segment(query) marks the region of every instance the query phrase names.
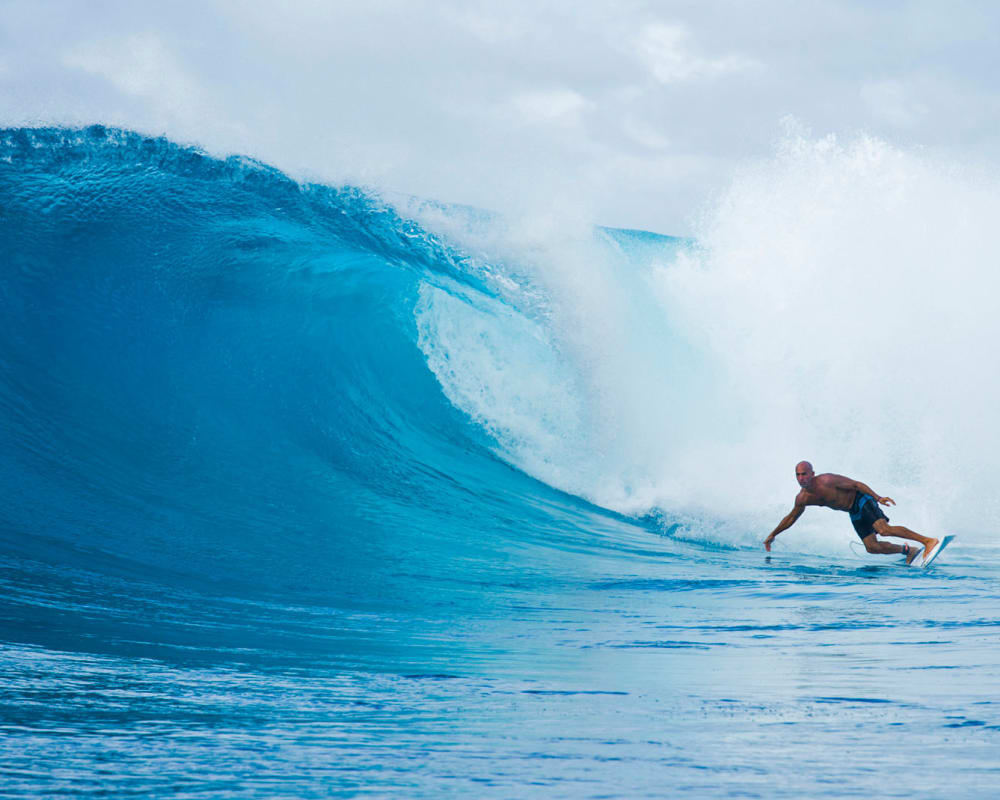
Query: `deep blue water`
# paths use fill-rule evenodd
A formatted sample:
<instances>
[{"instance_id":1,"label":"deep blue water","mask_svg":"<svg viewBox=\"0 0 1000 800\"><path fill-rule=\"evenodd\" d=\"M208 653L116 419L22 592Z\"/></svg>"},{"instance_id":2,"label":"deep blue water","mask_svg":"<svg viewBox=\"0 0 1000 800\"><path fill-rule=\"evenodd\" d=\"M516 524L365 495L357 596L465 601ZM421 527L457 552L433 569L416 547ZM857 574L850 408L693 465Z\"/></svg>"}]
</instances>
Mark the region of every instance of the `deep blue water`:
<instances>
[{"instance_id":1,"label":"deep blue water","mask_svg":"<svg viewBox=\"0 0 1000 800\"><path fill-rule=\"evenodd\" d=\"M171 142L103 128L0 131L0 670L2 681L0 791L4 796L279 797L383 796L424 797L984 797L1000 781L1000 551L958 539L931 571L906 570L893 562L778 549L772 557L739 542L713 544L712 520L674 519L668 507L626 517L548 485L519 467L503 431L452 403L461 375L443 389L448 360L426 340L445 325L421 326L429 291L484 314L513 307L495 279L500 266L422 226L364 190L304 185L252 160L218 160ZM679 240L631 231L602 231L624 261L679 247ZM512 310L545 322L545 298Z\"/></svg>"}]
</instances>

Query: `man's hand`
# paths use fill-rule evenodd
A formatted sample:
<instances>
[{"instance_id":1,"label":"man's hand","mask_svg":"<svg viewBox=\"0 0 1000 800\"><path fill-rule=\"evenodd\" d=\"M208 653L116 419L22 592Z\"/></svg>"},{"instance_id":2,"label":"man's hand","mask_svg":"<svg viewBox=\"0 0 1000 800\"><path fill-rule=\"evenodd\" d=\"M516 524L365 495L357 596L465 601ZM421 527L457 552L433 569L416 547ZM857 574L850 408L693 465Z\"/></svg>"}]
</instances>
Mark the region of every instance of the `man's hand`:
<instances>
[{"instance_id":1,"label":"man's hand","mask_svg":"<svg viewBox=\"0 0 1000 800\"><path fill-rule=\"evenodd\" d=\"M775 538L774 534L767 537L764 541L764 546L766 551L770 552L771 548L771 545Z\"/></svg>"},{"instance_id":2,"label":"man's hand","mask_svg":"<svg viewBox=\"0 0 1000 800\"><path fill-rule=\"evenodd\" d=\"M895 501L889 497L877 497L877 502L883 505L888 506L892 506L896 505Z\"/></svg>"}]
</instances>

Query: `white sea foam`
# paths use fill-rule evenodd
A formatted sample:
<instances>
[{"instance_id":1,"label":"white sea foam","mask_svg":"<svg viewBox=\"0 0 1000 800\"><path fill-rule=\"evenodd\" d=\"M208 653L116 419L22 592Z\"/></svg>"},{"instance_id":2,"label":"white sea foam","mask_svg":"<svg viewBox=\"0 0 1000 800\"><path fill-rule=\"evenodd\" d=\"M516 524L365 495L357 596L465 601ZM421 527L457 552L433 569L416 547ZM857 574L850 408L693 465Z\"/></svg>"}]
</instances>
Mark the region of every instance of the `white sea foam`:
<instances>
[{"instance_id":1,"label":"white sea foam","mask_svg":"<svg viewBox=\"0 0 1000 800\"><path fill-rule=\"evenodd\" d=\"M497 436L505 457L542 480L624 513L655 511L691 522L689 534L741 545L759 541L792 505L794 462L807 457L818 469L860 478L900 503L890 517L917 530L958 533L981 540L1000 523L1000 504L990 489L1000 378L993 353L1000 329L997 310L1000 196L997 177L864 137L849 143L792 134L771 159L744 168L698 223L697 247L665 250L636 264L600 235L558 226L508 226L498 256L529 271L550 300L531 348L516 325L430 322L426 298L418 310L425 352L448 397ZM843 547L844 534L853 535L844 516L814 509L788 534L790 546Z\"/></svg>"}]
</instances>

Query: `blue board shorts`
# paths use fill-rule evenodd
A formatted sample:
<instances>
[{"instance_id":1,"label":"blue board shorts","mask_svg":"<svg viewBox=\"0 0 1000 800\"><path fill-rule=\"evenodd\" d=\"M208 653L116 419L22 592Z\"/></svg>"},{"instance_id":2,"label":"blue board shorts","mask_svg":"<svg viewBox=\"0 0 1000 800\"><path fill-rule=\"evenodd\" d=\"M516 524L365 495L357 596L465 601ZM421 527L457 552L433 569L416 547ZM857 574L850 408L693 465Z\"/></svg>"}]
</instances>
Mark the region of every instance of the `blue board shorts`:
<instances>
[{"instance_id":1,"label":"blue board shorts","mask_svg":"<svg viewBox=\"0 0 1000 800\"><path fill-rule=\"evenodd\" d=\"M852 523L858 535L862 540L875 533L873 526L874 522L880 519L889 520L872 495L857 492L849 512Z\"/></svg>"}]
</instances>

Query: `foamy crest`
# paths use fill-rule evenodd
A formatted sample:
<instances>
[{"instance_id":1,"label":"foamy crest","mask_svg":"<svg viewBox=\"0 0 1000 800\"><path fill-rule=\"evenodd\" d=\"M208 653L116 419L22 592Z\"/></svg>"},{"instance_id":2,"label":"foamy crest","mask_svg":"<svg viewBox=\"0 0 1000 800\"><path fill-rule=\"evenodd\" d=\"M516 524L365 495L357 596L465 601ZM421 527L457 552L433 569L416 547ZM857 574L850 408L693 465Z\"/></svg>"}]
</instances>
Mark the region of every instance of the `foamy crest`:
<instances>
[{"instance_id":1,"label":"foamy crest","mask_svg":"<svg viewBox=\"0 0 1000 800\"><path fill-rule=\"evenodd\" d=\"M719 364L734 400L732 412L742 415L744 445L733 447L728 480L739 481L742 474L758 474L761 500L774 494L764 486L778 468L790 474L796 458L810 458L819 470L841 472L858 478L899 500L898 517L914 528L970 532L995 529L1000 508L988 489L996 426L994 408L1000 384L992 349L998 333L996 268L1000 247L993 233L1000 206L995 180L866 138L844 146L832 138L815 141L796 136L785 143L772 161L744 170L705 221L698 238L704 249L657 271L663 307L712 362ZM736 495L741 504L753 499Z\"/></svg>"},{"instance_id":2,"label":"foamy crest","mask_svg":"<svg viewBox=\"0 0 1000 800\"><path fill-rule=\"evenodd\" d=\"M598 235L510 237L504 258L521 257L550 296L550 313L538 321L576 379L552 378L552 391L536 392L526 403L517 382L484 373L496 409L516 405L525 422L486 425L500 434L508 458L541 479L625 513L657 512L689 522L688 534L735 544L755 544L779 521L794 497L793 465L806 457L820 470L856 476L899 502L892 519L927 532L959 532L984 542L1000 522L1000 505L990 488L1000 382L992 350L1000 332L997 297L1000 247L993 233L1000 207L997 178L864 137L850 143L792 135L768 161L744 168L699 223L696 246L633 259ZM850 529L844 516L814 509L787 535L789 544L841 548ZM578 416L558 430L559 453L544 453L544 436L520 436L514 428L543 425L562 389L572 384ZM492 413L442 379L446 393L477 420ZM530 372L544 383L545 371L522 364L507 374ZM471 345L454 336L448 346L452 358ZM508 334L499 326L491 346L499 353Z\"/></svg>"}]
</instances>

